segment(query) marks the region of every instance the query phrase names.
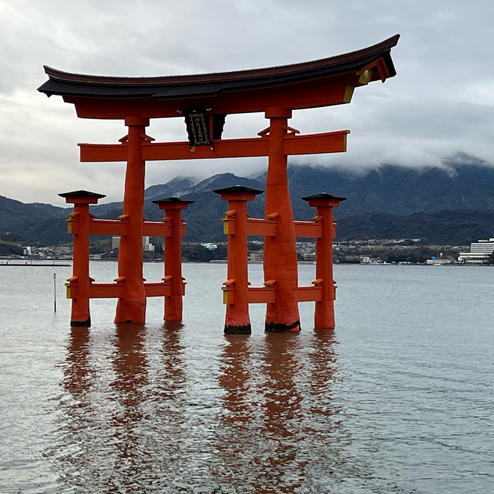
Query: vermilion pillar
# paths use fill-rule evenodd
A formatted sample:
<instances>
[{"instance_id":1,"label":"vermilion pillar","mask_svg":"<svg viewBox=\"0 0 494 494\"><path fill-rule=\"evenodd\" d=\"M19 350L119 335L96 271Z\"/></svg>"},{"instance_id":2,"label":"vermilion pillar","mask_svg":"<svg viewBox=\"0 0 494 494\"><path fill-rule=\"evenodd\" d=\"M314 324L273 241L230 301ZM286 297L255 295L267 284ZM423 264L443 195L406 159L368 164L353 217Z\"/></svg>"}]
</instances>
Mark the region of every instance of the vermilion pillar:
<instances>
[{"instance_id":1,"label":"vermilion pillar","mask_svg":"<svg viewBox=\"0 0 494 494\"><path fill-rule=\"evenodd\" d=\"M74 211L69 216L67 220L69 233L73 233L73 274L67 284L69 295L72 299L71 320L71 326L84 326L89 327L91 324L89 298L89 286L90 282L89 271L89 225L90 219L89 204L96 204L100 198L106 197L100 194L81 190L59 194L59 196L64 197L67 203L74 203Z\"/></svg>"},{"instance_id":2,"label":"vermilion pillar","mask_svg":"<svg viewBox=\"0 0 494 494\"><path fill-rule=\"evenodd\" d=\"M149 119L142 117L125 118L125 123L128 127L127 146L127 162L125 182L123 212L122 219L128 223L127 235L121 236L120 240L118 260L118 281L124 285L124 296L118 299L115 319L115 323L127 322L140 323L145 323L146 297L143 276L143 249L142 245L143 231L143 215L145 176L145 163L142 157L141 143L146 140L145 128L149 123Z\"/></svg>"},{"instance_id":3,"label":"vermilion pillar","mask_svg":"<svg viewBox=\"0 0 494 494\"><path fill-rule=\"evenodd\" d=\"M266 331L289 331L298 332L300 328L297 294L298 274L294 221L288 186L287 169L287 156L284 151L284 145L283 140L287 132L287 119L291 117L291 110L276 108L266 110L265 116L270 119L269 136L269 154L266 190L265 210L266 216L273 215L278 215L278 228L276 236L266 236L264 243L264 274L265 280L276 280L276 302L267 304L265 327Z\"/></svg>"},{"instance_id":4,"label":"vermilion pillar","mask_svg":"<svg viewBox=\"0 0 494 494\"><path fill-rule=\"evenodd\" d=\"M325 193L308 196L302 198L308 202L310 206L317 208L317 215L314 220L321 223L321 235L316 241L316 279L314 283L321 287L321 300L315 302L314 327L321 329L333 329L335 326L334 307L335 293L335 284L333 278L333 258L332 247L334 235L334 230L333 207L338 206L341 201L346 198L338 197Z\"/></svg>"},{"instance_id":5,"label":"vermilion pillar","mask_svg":"<svg viewBox=\"0 0 494 494\"><path fill-rule=\"evenodd\" d=\"M252 200L263 191L242 186L235 186L226 188L214 190L214 192L220 194L222 199L228 201L228 209L224 217L224 231L227 235L228 249L227 280L224 284L224 301L226 305L226 312L224 334L251 334L251 329L248 306L248 259L247 236L247 201Z\"/></svg>"},{"instance_id":6,"label":"vermilion pillar","mask_svg":"<svg viewBox=\"0 0 494 494\"><path fill-rule=\"evenodd\" d=\"M182 277L181 242L183 228L183 224L181 214L181 210L186 208L195 201L182 200L175 197L173 197L152 201L165 211L165 216L163 221L171 227L171 235L164 238L164 260L165 264L164 273L164 281L170 285L170 295L165 295L164 308L164 320L168 322L182 322L182 298L185 292L185 284Z\"/></svg>"}]
</instances>

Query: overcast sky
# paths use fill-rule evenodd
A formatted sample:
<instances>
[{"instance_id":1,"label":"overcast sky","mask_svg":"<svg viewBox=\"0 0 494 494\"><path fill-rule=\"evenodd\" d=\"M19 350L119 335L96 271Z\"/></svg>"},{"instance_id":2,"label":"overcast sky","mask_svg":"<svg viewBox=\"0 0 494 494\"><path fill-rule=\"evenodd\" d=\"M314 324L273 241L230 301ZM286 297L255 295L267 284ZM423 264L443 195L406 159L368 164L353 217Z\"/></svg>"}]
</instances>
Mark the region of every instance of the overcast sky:
<instances>
[{"instance_id":1,"label":"overcast sky","mask_svg":"<svg viewBox=\"0 0 494 494\"><path fill-rule=\"evenodd\" d=\"M493 164L493 0L348 0L344 2L335 0L140 0L0 0L0 195L27 202L46 202L64 205L58 193L82 188L108 195L107 200L122 200L124 165L119 163L79 163L77 142L114 143L127 132L121 121L78 120L73 107L56 96L49 98L35 90L46 80L43 64L65 71L100 75L143 76L204 73L275 66L324 58L364 48L398 33L402 36L391 54L398 74L383 84L379 81L357 89L350 105L294 112L290 125L305 133L351 129L347 152L322 156L290 158L290 163L308 162L354 169L392 162L408 166L441 165L441 160L462 151ZM266 159L245 159L147 163L146 186L166 182L177 175L207 176L225 171L246 175L266 169ZM224 137L252 137L267 125L262 114L227 117ZM180 118L153 121L147 133L159 141L186 141L185 125Z\"/></svg>"}]
</instances>

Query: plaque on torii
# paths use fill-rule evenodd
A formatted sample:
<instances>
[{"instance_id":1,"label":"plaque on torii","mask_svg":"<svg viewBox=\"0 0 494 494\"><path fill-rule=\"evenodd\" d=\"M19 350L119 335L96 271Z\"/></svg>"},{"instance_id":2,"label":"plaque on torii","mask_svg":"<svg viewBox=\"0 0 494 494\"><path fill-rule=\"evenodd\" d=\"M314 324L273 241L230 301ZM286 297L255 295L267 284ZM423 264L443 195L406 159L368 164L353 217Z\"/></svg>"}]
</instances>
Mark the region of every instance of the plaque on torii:
<instances>
[{"instance_id":1,"label":"plaque on torii","mask_svg":"<svg viewBox=\"0 0 494 494\"><path fill-rule=\"evenodd\" d=\"M44 66L49 79L38 90L48 95L61 95L66 103L73 103L79 118L122 119L129 132L116 144L79 144L81 162L126 162L123 215L126 225L125 235L121 236L118 265L120 285L115 322L129 322L141 323L145 321L146 291L142 277L142 247L145 161L177 160L268 156L268 168L266 184L265 217L277 217L276 235L265 236L264 257L265 280L276 280L276 303L267 303L266 328L295 331L300 329L297 293L298 279L295 243L296 233L287 181L287 156L341 152L345 152L348 130L304 135L287 124L293 110L350 103L355 88L377 80L383 81L396 74L389 51L398 43L399 34L380 43L361 50L320 60L278 67L210 74L158 77L110 77L68 73ZM270 124L255 137L238 139L222 139L223 126L228 124L227 114L262 112ZM144 132L151 118L183 117L188 138L182 142L156 142Z\"/></svg>"}]
</instances>

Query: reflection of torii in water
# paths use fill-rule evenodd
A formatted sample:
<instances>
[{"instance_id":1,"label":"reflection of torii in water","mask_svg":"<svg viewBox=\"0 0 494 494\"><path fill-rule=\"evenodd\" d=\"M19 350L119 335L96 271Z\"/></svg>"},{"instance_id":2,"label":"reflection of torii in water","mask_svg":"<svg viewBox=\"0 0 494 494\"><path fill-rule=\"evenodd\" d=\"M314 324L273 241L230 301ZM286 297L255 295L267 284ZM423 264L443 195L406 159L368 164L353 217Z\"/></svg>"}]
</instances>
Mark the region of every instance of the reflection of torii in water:
<instances>
[{"instance_id":1,"label":"reflection of torii in water","mask_svg":"<svg viewBox=\"0 0 494 494\"><path fill-rule=\"evenodd\" d=\"M276 485L276 492L306 492L304 488L315 485L320 488L318 492L328 492L328 486L335 484L349 469L344 465L347 460L348 435L337 404L333 403L333 389L336 379L337 362L334 352L334 331L316 331L302 341L294 335L269 334L261 341L232 335L227 337L220 359L219 385L226 391L222 398L221 425L217 433L217 454L222 468L215 475L219 483L248 492L250 488L257 493L270 494Z\"/></svg>"},{"instance_id":2,"label":"reflection of torii in water","mask_svg":"<svg viewBox=\"0 0 494 494\"><path fill-rule=\"evenodd\" d=\"M61 95L66 102L74 104L79 118L122 119L129 131L119 144L102 145L80 144L81 161L119 161L127 163L123 213L118 231L120 236L118 287L107 287L97 295L90 294L97 289L86 273L71 282L73 305L77 300L77 291L83 285L90 285L91 290L86 290L84 297L105 296L119 298L115 322L129 322L141 323L145 321L146 296L169 294L170 283L180 288L182 280L168 278L159 286L147 288L142 277L142 237L146 228L143 219L145 160L163 160L268 156L268 168L266 188L266 217L276 217L276 233L265 237L264 269L266 281L275 280L275 303L269 303L266 318L266 329L299 331L297 283L296 234L288 188L286 167L288 155L339 152L346 151L347 130L311 135L301 135L287 124L293 110L349 103L355 88L376 80L384 81L396 73L389 53L399 40L397 35L376 45L354 52L316 61L270 68L200 75L140 78L108 77L72 74L45 67L49 80L38 89L48 95ZM221 136L226 114L263 112L270 125L255 138L223 140ZM150 118L169 118L185 115L189 142L156 143L144 132ZM85 320L80 314L74 323L88 324L89 310ZM321 279L322 286L332 287L333 279ZM325 290L334 298L333 289Z\"/></svg>"}]
</instances>

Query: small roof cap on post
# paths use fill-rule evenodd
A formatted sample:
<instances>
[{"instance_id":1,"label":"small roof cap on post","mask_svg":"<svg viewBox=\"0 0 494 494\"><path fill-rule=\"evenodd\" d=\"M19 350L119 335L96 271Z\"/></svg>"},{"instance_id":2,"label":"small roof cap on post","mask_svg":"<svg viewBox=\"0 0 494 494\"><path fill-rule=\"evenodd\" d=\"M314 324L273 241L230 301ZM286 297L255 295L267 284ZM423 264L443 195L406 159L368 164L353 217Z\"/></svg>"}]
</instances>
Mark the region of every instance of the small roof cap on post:
<instances>
[{"instance_id":1,"label":"small roof cap on post","mask_svg":"<svg viewBox=\"0 0 494 494\"><path fill-rule=\"evenodd\" d=\"M309 206L338 206L341 201L346 200L346 197L340 197L324 192L325 193L314 194L314 195L302 197L303 200L308 201Z\"/></svg>"},{"instance_id":2,"label":"small roof cap on post","mask_svg":"<svg viewBox=\"0 0 494 494\"><path fill-rule=\"evenodd\" d=\"M167 197L151 201L158 205L160 209L185 209L188 205L193 203L195 201L182 199L175 196Z\"/></svg>"},{"instance_id":3,"label":"small roof cap on post","mask_svg":"<svg viewBox=\"0 0 494 494\"><path fill-rule=\"evenodd\" d=\"M236 185L232 186L219 189L214 189L213 192L221 195L222 199L227 199L250 200L254 200L255 196L264 192L264 191L240 185Z\"/></svg>"},{"instance_id":4,"label":"small roof cap on post","mask_svg":"<svg viewBox=\"0 0 494 494\"><path fill-rule=\"evenodd\" d=\"M340 197L324 192L325 193L314 194L314 195L302 197L302 199L308 201L314 199L326 199L342 201L347 199L344 197Z\"/></svg>"},{"instance_id":5,"label":"small roof cap on post","mask_svg":"<svg viewBox=\"0 0 494 494\"><path fill-rule=\"evenodd\" d=\"M106 197L106 195L101 194L84 190L78 190L76 191L67 192L58 194L61 197L65 198L67 203L79 203L96 204L99 199Z\"/></svg>"}]
</instances>

